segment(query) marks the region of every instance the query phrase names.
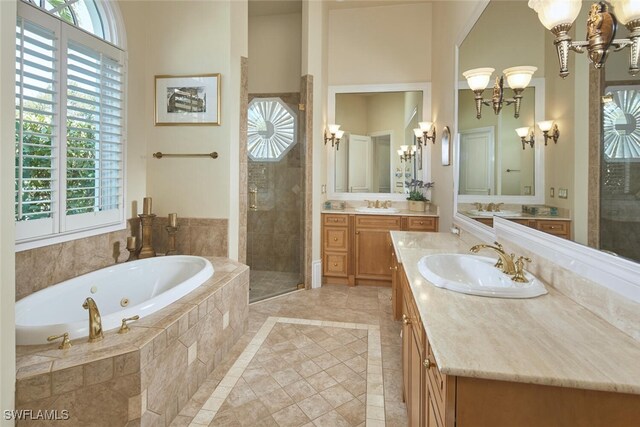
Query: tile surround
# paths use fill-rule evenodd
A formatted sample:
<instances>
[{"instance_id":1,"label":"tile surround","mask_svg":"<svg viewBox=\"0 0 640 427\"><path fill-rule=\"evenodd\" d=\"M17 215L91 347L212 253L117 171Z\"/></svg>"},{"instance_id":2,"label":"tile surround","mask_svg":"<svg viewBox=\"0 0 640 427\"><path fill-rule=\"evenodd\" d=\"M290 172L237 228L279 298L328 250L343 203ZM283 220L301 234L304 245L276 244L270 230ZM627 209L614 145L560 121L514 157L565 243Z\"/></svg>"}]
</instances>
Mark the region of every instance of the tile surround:
<instances>
[{"instance_id":1,"label":"tile surround","mask_svg":"<svg viewBox=\"0 0 640 427\"><path fill-rule=\"evenodd\" d=\"M96 344L89 344L83 339L74 341L70 350L58 350L55 344L17 347L17 376L16 403L18 409L67 409L75 425L168 425L185 406L215 368L220 364L236 342L247 331L249 271L247 267L227 259L211 258L216 274L196 290L166 308L130 325L132 331L125 335L118 335L115 330L107 331L104 340ZM222 320L228 312L229 322L225 329ZM30 425L27 421L18 425Z\"/></svg>"}]
</instances>

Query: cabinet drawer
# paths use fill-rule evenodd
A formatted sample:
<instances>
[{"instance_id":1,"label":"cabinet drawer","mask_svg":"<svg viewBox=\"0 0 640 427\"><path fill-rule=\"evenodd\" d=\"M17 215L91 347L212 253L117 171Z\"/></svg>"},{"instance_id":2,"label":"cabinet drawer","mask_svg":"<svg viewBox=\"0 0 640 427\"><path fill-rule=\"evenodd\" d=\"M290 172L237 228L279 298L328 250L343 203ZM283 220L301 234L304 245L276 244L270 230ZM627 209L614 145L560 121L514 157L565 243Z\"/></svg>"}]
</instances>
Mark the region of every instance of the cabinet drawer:
<instances>
[{"instance_id":1,"label":"cabinet drawer","mask_svg":"<svg viewBox=\"0 0 640 427\"><path fill-rule=\"evenodd\" d=\"M407 217L407 231L437 231L437 226L435 217Z\"/></svg>"},{"instance_id":2,"label":"cabinet drawer","mask_svg":"<svg viewBox=\"0 0 640 427\"><path fill-rule=\"evenodd\" d=\"M371 229L396 230L400 230L401 226L401 217L397 216L385 216L363 215L358 215L355 217L356 225L356 229L362 229L366 228Z\"/></svg>"},{"instance_id":3,"label":"cabinet drawer","mask_svg":"<svg viewBox=\"0 0 640 427\"><path fill-rule=\"evenodd\" d=\"M345 228L348 224L348 218L349 216L345 214L323 214L324 219L323 222L325 225L340 226L345 226Z\"/></svg>"},{"instance_id":4,"label":"cabinet drawer","mask_svg":"<svg viewBox=\"0 0 640 427\"><path fill-rule=\"evenodd\" d=\"M569 234L569 225L566 221L548 220L537 220L537 229L545 232L551 234L564 236Z\"/></svg>"},{"instance_id":5,"label":"cabinet drawer","mask_svg":"<svg viewBox=\"0 0 640 427\"><path fill-rule=\"evenodd\" d=\"M324 249L331 251L347 251L348 247L347 243L348 241L348 228L336 228L328 226L324 228Z\"/></svg>"},{"instance_id":6,"label":"cabinet drawer","mask_svg":"<svg viewBox=\"0 0 640 427\"><path fill-rule=\"evenodd\" d=\"M325 276L330 276L347 277L347 254L335 253L326 253L324 257L323 268L323 272Z\"/></svg>"}]
</instances>

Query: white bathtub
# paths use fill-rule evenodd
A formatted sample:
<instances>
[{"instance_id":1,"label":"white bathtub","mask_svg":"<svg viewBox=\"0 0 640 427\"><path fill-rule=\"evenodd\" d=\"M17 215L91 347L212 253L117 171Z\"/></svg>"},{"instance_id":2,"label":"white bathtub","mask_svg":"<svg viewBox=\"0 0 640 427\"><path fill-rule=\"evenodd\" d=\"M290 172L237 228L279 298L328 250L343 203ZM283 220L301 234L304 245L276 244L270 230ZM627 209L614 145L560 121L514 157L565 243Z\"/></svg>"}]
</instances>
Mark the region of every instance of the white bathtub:
<instances>
[{"instance_id":1,"label":"white bathtub","mask_svg":"<svg viewBox=\"0 0 640 427\"><path fill-rule=\"evenodd\" d=\"M135 261L116 265L89 273L60 283L37 292L22 299L16 303L16 344L21 345L42 344L47 343L47 336L69 332L71 340L88 336L88 311L81 306L87 297L92 297L96 302L102 318L102 326L104 331L120 327L123 318L138 315L142 318L169 305L187 294L202 284L214 274L214 268L207 259L193 256L166 256ZM122 307L123 299L128 299L128 304Z\"/></svg>"}]
</instances>

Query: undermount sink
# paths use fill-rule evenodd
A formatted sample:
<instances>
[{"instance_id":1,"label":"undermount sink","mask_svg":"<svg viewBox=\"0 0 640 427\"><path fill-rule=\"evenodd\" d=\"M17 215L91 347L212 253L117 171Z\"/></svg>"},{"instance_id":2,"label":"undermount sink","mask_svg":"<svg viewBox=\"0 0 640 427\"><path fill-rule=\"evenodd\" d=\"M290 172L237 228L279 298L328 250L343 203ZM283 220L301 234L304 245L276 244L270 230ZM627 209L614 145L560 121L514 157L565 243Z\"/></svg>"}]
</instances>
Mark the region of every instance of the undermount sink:
<instances>
[{"instance_id":1,"label":"undermount sink","mask_svg":"<svg viewBox=\"0 0 640 427\"><path fill-rule=\"evenodd\" d=\"M522 216L521 212L517 211L504 210L498 211L481 211L474 209L467 212L473 216L480 216L493 217L491 216L507 217Z\"/></svg>"},{"instance_id":2,"label":"undermount sink","mask_svg":"<svg viewBox=\"0 0 640 427\"><path fill-rule=\"evenodd\" d=\"M399 212L399 209L395 208L376 208L364 207L355 208L357 212L366 213L385 213L390 214Z\"/></svg>"},{"instance_id":3,"label":"undermount sink","mask_svg":"<svg viewBox=\"0 0 640 427\"><path fill-rule=\"evenodd\" d=\"M545 286L532 274L525 272L527 283L519 283L512 280L510 276L505 274L494 266L496 259L492 258L465 254L437 254L422 257L418 263L419 271L424 278L436 286L457 292L474 295L503 298L533 298L547 293Z\"/></svg>"}]
</instances>

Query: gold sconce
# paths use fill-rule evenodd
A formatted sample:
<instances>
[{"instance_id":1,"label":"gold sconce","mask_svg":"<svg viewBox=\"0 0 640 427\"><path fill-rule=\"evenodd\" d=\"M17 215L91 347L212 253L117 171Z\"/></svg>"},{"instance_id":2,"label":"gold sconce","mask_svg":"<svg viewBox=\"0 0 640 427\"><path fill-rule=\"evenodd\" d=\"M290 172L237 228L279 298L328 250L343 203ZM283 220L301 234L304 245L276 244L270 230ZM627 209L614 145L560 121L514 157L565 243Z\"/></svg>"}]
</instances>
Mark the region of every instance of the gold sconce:
<instances>
[{"instance_id":1,"label":"gold sconce","mask_svg":"<svg viewBox=\"0 0 640 427\"><path fill-rule=\"evenodd\" d=\"M554 43L556 47L560 68L559 75L564 78L569 74L568 67L568 56L570 50L579 53L584 53L586 49L590 61L598 69L603 67L610 51L619 51L626 47L630 47L629 68L629 74L636 75L640 69L640 2L636 0L611 0L610 2L616 11L616 15L610 12L607 3L603 2L592 3L587 20L587 41L573 41L568 33L579 13L582 4L582 0L529 0L528 6L537 12L540 22L555 35ZM630 30L629 38L623 39L615 39L618 20Z\"/></svg>"},{"instance_id":2,"label":"gold sconce","mask_svg":"<svg viewBox=\"0 0 640 427\"><path fill-rule=\"evenodd\" d=\"M413 129L415 135L417 140L418 145L426 144L428 140L431 140L433 144L435 144L436 134L436 130L434 126L433 126L433 122L419 122L419 128ZM433 127L433 133L430 135L428 134Z\"/></svg>"},{"instance_id":3,"label":"gold sconce","mask_svg":"<svg viewBox=\"0 0 640 427\"><path fill-rule=\"evenodd\" d=\"M325 146L329 140L331 143L332 147L336 146L336 150L339 150L339 143L345 131L339 129L341 125L333 124L329 124L328 127L328 132L330 136L327 135L327 130L325 130L324 136L324 140Z\"/></svg>"},{"instance_id":4,"label":"gold sconce","mask_svg":"<svg viewBox=\"0 0 640 427\"><path fill-rule=\"evenodd\" d=\"M538 68L531 66L520 66L508 68L503 70L504 76L497 77L493 88L493 94L491 99L483 99L483 93L488 85L495 68L479 68L466 71L463 74L475 96L477 119L481 119L481 113L482 105L492 106L495 114L499 114L503 106L514 104L514 117L519 118L523 90L529 85L533 74ZM504 99L504 77L506 77L508 85L514 92L513 98L509 99Z\"/></svg>"},{"instance_id":5,"label":"gold sconce","mask_svg":"<svg viewBox=\"0 0 640 427\"><path fill-rule=\"evenodd\" d=\"M400 157L401 162L404 161L409 161L414 158L417 151L417 147L413 144L410 148L408 145L401 145L399 150L397 150L397 152Z\"/></svg>"},{"instance_id":6,"label":"gold sconce","mask_svg":"<svg viewBox=\"0 0 640 427\"><path fill-rule=\"evenodd\" d=\"M534 135L534 131L532 128L526 127L516 128L515 130L518 135L521 139L522 144L522 148L524 151L526 144L529 144L533 149L535 141ZM526 138L528 137L529 139Z\"/></svg>"},{"instance_id":7,"label":"gold sconce","mask_svg":"<svg viewBox=\"0 0 640 427\"><path fill-rule=\"evenodd\" d=\"M547 144L549 139L553 140L554 143L557 143L559 136L559 130L557 124L554 124L554 120L548 120L546 121L538 122L538 127L543 133L544 138L545 142L545 147Z\"/></svg>"}]
</instances>

